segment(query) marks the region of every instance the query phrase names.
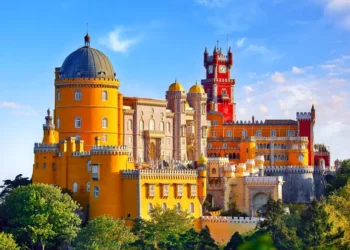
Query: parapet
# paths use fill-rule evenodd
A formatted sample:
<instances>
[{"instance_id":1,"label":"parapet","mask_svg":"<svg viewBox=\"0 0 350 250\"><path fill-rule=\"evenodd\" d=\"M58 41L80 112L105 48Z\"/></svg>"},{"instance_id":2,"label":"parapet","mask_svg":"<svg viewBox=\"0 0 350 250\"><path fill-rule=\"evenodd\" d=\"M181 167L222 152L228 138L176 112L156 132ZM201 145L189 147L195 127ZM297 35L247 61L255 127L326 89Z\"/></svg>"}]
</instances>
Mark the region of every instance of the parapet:
<instances>
[{"instance_id":1,"label":"parapet","mask_svg":"<svg viewBox=\"0 0 350 250\"><path fill-rule=\"evenodd\" d=\"M59 144L53 144L39 143L35 143L34 146L34 154L39 152L42 153L46 152L51 153L58 153L59 151Z\"/></svg>"},{"instance_id":2,"label":"parapet","mask_svg":"<svg viewBox=\"0 0 350 250\"><path fill-rule=\"evenodd\" d=\"M208 163L215 163L213 162L217 163L218 162L222 164L229 163L229 159L226 157L208 157Z\"/></svg>"},{"instance_id":3,"label":"parapet","mask_svg":"<svg viewBox=\"0 0 350 250\"><path fill-rule=\"evenodd\" d=\"M183 169L179 170L169 169L135 169L131 170L123 170L122 173L122 178L125 179L135 179L138 177L149 179L155 178L156 179L180 179L197 178L198 176L198 171L196 170Z\"/></svg>"},{"instance_id":4,"label":"parapet","mask_svg":"<svg viewBox=\"0 0 350 250\"><path fill-rule=\"evenodd\" d=\"M80 152L76 151L72 153L72 156L75 157L79 157L90 156L91 154L91 152L87 151Z\"/></svg>"},{"instance_id":5,"label":"parapet","mask_svg":"<svg viewBox=\"0 0 350 250\"><path fill-rule=\"evenodd\" d=\"M283 184L283 176L271 176L257 177L253 176L255 177L243 177L244 179L244 183L249 184L272 184L274 185L279 184Z\"/></svg>"},{"instance_id":6,"label":"parapet","mask_svg":"<svg viewBox=\"0 0 350 250\"><path fill-rule=\"evenodd\" d=\"M129 155L130 151L129 153L127 146L126 145L116 146L98 146L94 145L91 149L91 155L101 155L105 154L112 155Z\"/></svg>"},{"instance_id":7,"label":"parapet","mask_svg":"<svg viewBox=\"0 0 350 250\"><path fill-rule=\"evenodd\" d=\"M312 166L302 166L292 165L290 166L280 166L268 167L268 166L264 168L264 171L268 173L293 173L298 174L309 173L313 173L314 171L314 167Z\"/></svg>"},{"instance_id":8,"label":"parapet","mask_svg":"<svg viewBox=\"0 0 350 250\"><path fill-rule=\"evenodd\" d=\"M210 222L229 223L252 223L256 224L264 220L264 218L252 217L237 217L219 216L202 216L201 219L202 222Z\"/></svg>"},{"instance_id":9,"label":"parapet","mask_svg":"<svg viewBox=\"0 0 350 250\"><path fill-rule=\"evenodd\" d=\"M224 172L235 172L236 168L236 165L228 165L224 166Z\"/></svg>"},{"instance_id":10,"label":"parapet","mask_svg":"<svg viewBox=\"0 0 350 250\"><path fill-rule=\"evenodd\" d=\"M310 120L311 122L312 117L311 112L297 112L296 116L297 120Z\"/></svg>"}]
</instances>

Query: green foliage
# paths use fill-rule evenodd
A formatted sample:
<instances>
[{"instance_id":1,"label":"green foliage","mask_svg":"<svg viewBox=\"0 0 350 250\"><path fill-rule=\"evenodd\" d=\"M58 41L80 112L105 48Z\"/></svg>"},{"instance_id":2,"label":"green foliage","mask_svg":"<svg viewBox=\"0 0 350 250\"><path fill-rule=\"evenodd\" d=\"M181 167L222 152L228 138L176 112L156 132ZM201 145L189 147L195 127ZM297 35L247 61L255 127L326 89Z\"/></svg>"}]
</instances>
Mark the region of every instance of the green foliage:
<instances>
[{"instance_id":1,"label":"green foliage","mask_svg":"<svg viewBox=\"0 0 350 250\"><path fill-rule=\"evenodd\" d=\"M345 186L350 178L350 159L346 159L348 160L343 160L335 178L331 183L327 184L326 190L328 195L337 190Z\"/></svg>"},{"instance_id":2,"label":"green foliage","mask_svg":"<svg viewBox=\"0 0 350 250\"><path fill-rule=\"evenodd\" d=\"M13 238L14 237L10 234L8 234L1 232L0 233L0 249L7 250L18 250L20 249Z\"/></svg>"},{"instance_id":3,"label":"green foliage","mask_svg":"<svg viewBox=\"0 0 350 250\"><path fill-rule=\"evenodd\" d=\"M62 243L69 242L76 237L81 221L75 212L79 206L66 194L62 194L60 189L53 186L42 184L32 184L34 185L21 186L13 190L6 196L0 216L1 221L5 224L5 232L12 233L18 243L22 245L44 248L46 246L51 246L58 242Z\"/></svg>"},{"instance_id":4,"label":"green foliage","mask_svg":"<svg viewBox=\"0 0 350 250\"><path fill-rule=\"evenodd\" d=\"M239 245L241 245L243 242L243 237L237 232L235 232L228 243L227 244L224 248L224 250L237 250Z\"/></svg>"},{"instance_id":5,"label":"green foliage","mask_svg":"<svg viewBox=\"0 0 350 250\"><path fill-rule=\"evenodd\" d=\"M74 241L74 249L81 250L98 250L121 249L127 249L130 243L134 242L136 239L130 228L124 225L124 221L103 216L105 217L99 217L90 221L89 222L86 227L82 228L77 237Z\"/></svg>"},{"instance_id":6,"label":"green foliage","mask_svg":"<svg viewBox=\"0 0 350 250\"><path fill-rule=\"evenodd\" d=\"M0 188L2 188L2 190L0 194L0 203L2 203L7 195L14 189L20 186L26 186L30 184L31 184L31 179L30 181L28 177L23 178L22 175L23 174L20 174L16 176L14 180L6 179L8 180L3 180L3 184L4 183Z\"/></svg>"},{"instance_id":7,"label":"green foliage","mask_svg":"<svg viewBox=\"0 0 350 250\"><path fill-rule=\"evenodd\" d=\"M266 234L259 234L255 236L253 236L250 240L245 242L238 247L237 249L240 250L277 250L277 248L273 245L273 241L270 235L265 233Z\"/></svg>"},{"instance_id":8,"label":"green foliage","mask_svg":"<svg viewBox=\"0 0 350 250\"><path fill-rule=\"evenodd\" d=\"M249 216L245 213L241 213L238 208L235 202L229 202L228 205L228 210L224 211L222 211L220 215L223 216L230 216L235 217L233 216L240 217L247 217Z\"/></svg>"},{"instance_id":9,"label":"green foliage","mask_svg":"<svg viewBox=\"0 0 350 250\"><path fill-rule=\"evenodd\" d=\"M206 225L200 232L199 235L200 242L199 247L199 249L203 249L210 250L219 249L219 248L216 244L213 238L211 237L209 229Z\"/></svg>"}]
</instances>

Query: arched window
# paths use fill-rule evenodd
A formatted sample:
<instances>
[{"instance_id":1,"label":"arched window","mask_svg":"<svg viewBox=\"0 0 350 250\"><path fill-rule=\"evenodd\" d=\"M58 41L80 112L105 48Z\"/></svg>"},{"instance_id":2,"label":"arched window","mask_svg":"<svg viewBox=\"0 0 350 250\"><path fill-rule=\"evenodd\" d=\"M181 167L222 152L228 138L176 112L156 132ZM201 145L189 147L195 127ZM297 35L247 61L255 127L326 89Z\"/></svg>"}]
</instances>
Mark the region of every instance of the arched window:
<instances>
[{"instance_id":1,"label":"arched window","mask_svg":"<svg viewBox=\"0 0 350 250\"><path fill-rule=\"evenodd\" d=\"M107 136L108 135L104 134L102 136L102 142L107 142Z\"/></svg>"},{"instance_id":2,"label":"arched window","mask_svg":"<svg viewBox=\"0 0 350 250\"><path fill-rule=\"evenodd\" d=\"M94 186L94 197L97 198L99 197L99 193L100 191L98 186Z\"/></svg>"},{"instance_id":3,"label":"arched window","mask_svg":"<svg viewBox=\"0 0 350 250\"><path fill-rule=\"evenodd\" d=\"M127 128L128 130L132 130L132 121L130 118L127 123Z\"/></svg>"},{"instance_id":4,"label":"arched window","mask_svg":"<svg viewBox=\"0 0 350 250\"><path fill-rule=\"evenodd\" d=\"M304 159L304 155L303 154L299 154L299 157L298 158L301 163Z\"/></svg>"},{"instance_id":5,"label":"arched window","mask_svg":"<svg viewBox=\"0 0 350 250\"><path fill-rule=\"evenodd\" d=\"M178 202L176 205L176 209L179 211L181 211L181 204Z\"/></svg>"},{"instance_id":6,"label":"arched window","mask_svg":"<svg viewBox=\"0 0 350 250\"><path fill-rule=\"evenodd\" d=\"M90 182L87 182L86 187L86 191L89 192L90 192Z\"/></svg>"},{"instance_id":7,"label":"arched window","mask_svg":"<svg viewBox=\"0 0 350 250\"><path fill-rule=\"evenodd\" d=\"M75 139L76 137L76 141L80 141L81 137L80 138L80 134L76 134Z\"/></svg>"},{"instance_id":8,"label":"arched window","mask_svg":"<svg viewBox=\"0 0 350 250\"><path fill-rule=\"evenodd\" d=\"M155 131L155 122L152 118L149 122L149 130L153 131L154 129Z\"/></svg>"},{"instance_id":9,"label":"arched window","mask_svg":"<svg viewBox=\"0 0 350 250\"><path fill-rule=\"evenodd\" d=\"M228 137L232 137L232 131L230 130L229 129L226 133L227 138Z\"/></svg>"},{"instance_id":10,"label":"arched window","mask_svg":"<svg viewBox=\"0 0 350 250\"><path fill-rule=\"evenodd\" d=\"M164 124L162 120L159 125L160 132L161 130L163 133L164 129Z\"/></svg>"},{"instance_id":11,"label":"arched window","mask_svg":"<svg viewBox=\"0 0 350 250\"><path fill-rule=\"evenodd\" d=\"M148 206L148 212L150 215L151 211L152 213L153 207L152 203L149 203Z\"/></svg>"},{"instance_id":12,"label":"arched window","mask_svg":"<svg viewBox=\"0 0 350 250\"><path fill-rule=\"evenodd\" d=\"M82 119L80 117L76 117L75 120L75 128L81 128L82 123Z\"/></svg>"},{"instance_id":13,"label":"arched window","mask_svg":"<svg viewBox=\"0 0 350 250\"><path fill-rule=\"evenodd\" d=\"M142 120L140 120L139 125L140 129L139 127L140 131L141 133L144 129L144 121Z\"/></svg>"},{"instance_id":14,"label":"arched window","mask_svg":"<svg viewBox=\"0 0 350 250\"><path fill-rule=\"evenodd\" d=\"M170 122L167 122L167 126L166 124L167 128L165 129L167 129L167 133L171 133Z\"/></svg>"},{"instance_id":15,"label":"arched window","mask_svg":"<svg viewBox=\"0 0 350 250\"><path fill-rule=\"evenodd\" d=\"M108 99L108 94L106 90L103 90L102 93L102 101L107 101Z\"/></svg>"},{"instance_id":16,"label":"arched window","mask_svg":"<svg viewBox=\"0 0 350 250\"><path fill-rule=\"evenodd\" d=\"M226 89L223 89L222 88L221 93L223 96L227 94L227 93Z\"/></svg>"},{"instance_id":17,"label":"arched window","mask_svg":"<svg viewBox=\"0 0 350 250\"><path fill-rule=\"evenodd\" d=\"M189 209L191 214L195 213L194 212L194 204L192 201L190 204L190 209Z\"/></svg>"},{"instance_id":18,"label":"arched window","mask_svg":"<svg viewBox=\"0 0 350 250\"><path fill-rule=\"evenodd\" d=\"M212 168L212 174L216 174L216 168Z\"/></svg>"},{"instance_id":19,"label":"arched window","mask_svg":"<svg viewBox=\"0 0 350 250\"><path fill-rule=\"evenodd\" d=\"M57 102L60 102L60 91L57 91Z\"/></svg>"},{"instance_id":20,"label":"arched window","mask_svg":"<svg viewBox=\"0 0 350 250\"><path fill-rule=\"evenodd\" d=\"M75 100L80 101L82 96L81 91L82 90L75 90Z\"/></svg>"},{"instance_id":21,"label":"arched window","mask_svg":"<svg viewBox=\"0 0 350 250\"><path fill-rule=\"evenodd\" d=\"M242 137L246 137L247 135L247 131L246 130L242 130Z\"/></svg>"},{"instance_id":22,"label":"arched window","mask_svg":"<svg viewBox=\"0 0 350 250\"><path fill-rule=\"evenodd\" d=\"M259 137L263 136L262 135L262 131L261 130L257 130L256 132L256 136Z\"/></svg>"},{"instance_id":23,"label":"arched window","mask_svg":"<svg viewBox=\"0 0 350 250\"><path fill-rule=\"evenodd\" d=\"M105 116L103 119L102 117L102 128L108 128L108 120Z\"/></svg>"},{"instance_id":24,"label":"arched window","mask_svg":"<svg viewBox=\"0 0 350 250\"><path fill-rule=\"evenodd\" d=\"M78 191L78 183L77 182L73 182L73 193L79 192Z\"/></svg>"},{"instance_id":25,"label":"arched window","mask_svg":"<svg viewBox=\"0 0 350 250\"><path fill-rule=\"evenodd\" d=\"M60 118L57 118L56 121L56 128L59 129L60 127Z\"/></svg>"},{"instance_id":26,"label":"arched window","mask_svg":"<svg viewBox=\"0 0 350 250\"><path fill-rule=\"evenodd\" d=\"M90 172L91 170L91 160L88 160L87 163L87 171Z\"/></svg>"},{"instance_id":27,"label":"arched window","mask_svg":"<svg viewBox=\"0 0 350 250\"><path fill-rule=\"evenodd\" d=\"M129 136L128 139L128 143L131 144L132 142L132 136Z\"/></svg>"},{"instance_id":28,"label":"arched window","mask_svg":"<svg viewBox=\"0 0 350 250\"><path fill-rule=\"evenodd\" d=\"M162 206L162 211L165 212L167 208L167 207L166 203L163 203Z\"/></svg>"}]
</instances>

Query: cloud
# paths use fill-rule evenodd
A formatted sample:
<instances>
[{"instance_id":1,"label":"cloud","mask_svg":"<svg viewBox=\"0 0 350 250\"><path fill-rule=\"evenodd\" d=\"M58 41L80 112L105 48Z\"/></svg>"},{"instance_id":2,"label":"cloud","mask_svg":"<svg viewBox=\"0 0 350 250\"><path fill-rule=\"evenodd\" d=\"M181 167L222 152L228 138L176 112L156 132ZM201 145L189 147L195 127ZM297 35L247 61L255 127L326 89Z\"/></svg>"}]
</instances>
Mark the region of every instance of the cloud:
<instances>
[{"instance_id":1,"label":"cloud","mask_svg":"<svg viewBox=\"0 0 350 250\"><path fill-rule=\"evenodd\" d=\"M265 114L268 113L269 110L267 106L262 104L261 103L260 107L259 107L261 112Z\"/></svg>"},{"instance_id":2,"label":"cloud","mask_svg":"<svg viewBox=\"0 0 350 250\"><path fill-rule=\"evenodd\" d=\"M254 89L250 86L244 86L244 89L246 93L247 94L251 93L253 90Z\"/></svg>"},{"instance_id":3,"label":"cloud","mask_svg":"<svg viewBox=\"0 0 350 250\"><path fill-rule=\"evenodd\" d=\"M342 28L350 30L350 1L348 0L324 0L322 1L317 1L323 4L324 4L325 12L328 18L332 21L336 23Z\"/></svg>"},{"instance_id":4,"label":"cloud","mask_svg":"<svg viewBox=\"0 0 350 250\"><path fill-rule=\"evenodd\" d=\"M4 102L0 102L0 109L5 109L10 110L12 114L19 116L36 116L37 114L37 113L32 107L19 104L19 103L3 101Z\"/></svg>"},{"instance_id":5,"label":"cloud","mask_svg":"<svg viewBox=\"0 0 350 250\"><path fill-rule=\"evenodd\" d=\"M244 37L240 39L236 42L237 47L239 47L239 48L243 46L246 40L246 38Z\"/></svg>"},{"instance_id":6,"label":"cloud","mask_svg":"<svg viewBox=\"0 0 350 250\"><path fill-rule=\"evenodd\" d=\"M204 6L208 8L221 7L227 3L228 3L232 0L196 0L195 2L200 5Z\"/></svg>"},{"instance_id":7,"label":"cloud","mask_svg":"<svg viewBox=\"0 0 350 250\"><path fill-rule=\"evenodd\" d=\"M305 73L305 70L301 68L299 68L295 66L292 67L292 72L295 74L300 74Z\"/></svg>"},{"instance_id":8,"label":"cloud","mask_svg":"<svg viewBox=\"0 0 350 250\"><path fill-rule=\"evenodd\" d=\"M113 31L109 32L106 36L99 39L100 44L104 45L105 46L111 50L117 52L125 53L132 46L136 44L141 41L141 37L140 35L132 38L126 38L122 37L122 34L126 33L127 30L121 27L117 28Z\"/></svg>"},{"instance_id":9,"label":"cloud","mask_svg":"<svg viewBox=\"0 0 350 250\"><path fill-rule=\"evenodd\" d=\"M279 72L275 72L271 77L272 81L273 81L277 83L284 83L285 81L284 75L283 74Z\"/></svg>"},{"instance_id":10,"label":"cloud","mask_svg":"<svg viewBox=\"0 0 350 250\"><path fill-rule=\"evenodd\" d=\"M5 101L0 103L0 108L16 109L18 109L22 106L20 104L13 102L9 102Z\"/></svg>"},{"instance_id":11,"label":"cloud","mask_svg":"<svg viewBox=\"0 0 350 250\"><path fill-rule=\"evenodd\" d=\"M281 56L280 54L265 47L265 46L250 44L243 52L243 54L250 55L258 55L260 56L260 60L265 63L271 63L281 58Z\"/></svg>"}]
</instances>

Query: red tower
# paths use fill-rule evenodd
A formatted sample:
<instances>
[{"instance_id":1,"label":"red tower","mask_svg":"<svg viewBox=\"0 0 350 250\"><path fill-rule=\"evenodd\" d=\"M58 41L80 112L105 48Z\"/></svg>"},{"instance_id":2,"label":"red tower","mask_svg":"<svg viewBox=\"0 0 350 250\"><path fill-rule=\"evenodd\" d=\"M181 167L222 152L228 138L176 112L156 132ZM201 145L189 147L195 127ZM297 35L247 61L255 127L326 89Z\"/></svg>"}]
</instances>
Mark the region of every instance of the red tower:
<instances>
[{"instance_id":1,"label":"red tower","mask_svg":"<svg viewBox=\"0 0 350 250\"><path fill-rule=\"evenodd\" d=\"M231 48L229 48L227 55L223 54L221 48L219 49L215 47L212 55L208 54L207 48L205 49L204 56L204 66L206 69L206 79L203 79L201 82L206 92L208 97L207 104L207 111L216 111L221 112L224 116L224 121L236 121L235 113L234 88L235 80L230 78L230 70L233 63Z\"/></svg>"}]
</instances>

